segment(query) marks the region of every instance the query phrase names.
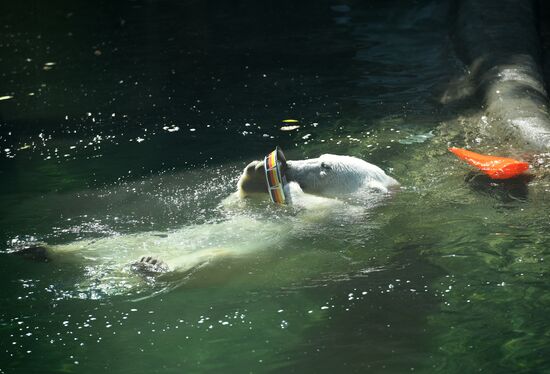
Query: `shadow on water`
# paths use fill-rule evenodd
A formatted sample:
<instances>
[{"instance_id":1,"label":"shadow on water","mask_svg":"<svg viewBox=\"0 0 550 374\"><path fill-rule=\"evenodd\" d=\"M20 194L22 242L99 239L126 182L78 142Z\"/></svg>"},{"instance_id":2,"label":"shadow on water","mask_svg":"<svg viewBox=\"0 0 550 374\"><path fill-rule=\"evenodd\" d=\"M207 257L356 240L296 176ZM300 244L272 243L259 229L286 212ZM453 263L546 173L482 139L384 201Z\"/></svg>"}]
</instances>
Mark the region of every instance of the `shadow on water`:
<instances>
[{"instance_id":1,"label":"shadow on water","mask_svg":"<svg viewBox=\"0 0 550 374\"><path fill-rule=\"evenodd\" d=\"M489 196L497 199L503 202L521 201L526 202L528 198L529 188L529 183L534 179L534 175L521 175L515 178L502 180L495 180L483 174L472 172L465 177L465 181L472 190Z\"/></svg>"}]
</instances>

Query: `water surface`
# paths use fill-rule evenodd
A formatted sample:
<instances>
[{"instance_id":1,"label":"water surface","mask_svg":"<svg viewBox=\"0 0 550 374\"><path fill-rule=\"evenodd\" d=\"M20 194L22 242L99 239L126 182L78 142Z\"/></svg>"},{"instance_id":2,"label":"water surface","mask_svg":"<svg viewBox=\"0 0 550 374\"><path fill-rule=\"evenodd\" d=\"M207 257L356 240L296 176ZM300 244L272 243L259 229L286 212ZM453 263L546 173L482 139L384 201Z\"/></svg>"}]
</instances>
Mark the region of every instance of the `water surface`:
<instances>
[{"instance_id":1,"label":"water surface","mask_svg":"<svg viewBox=\"0 0 550 374\"><path fill-rule=\"evenodd\" d=\"M450 41L447 2L294 3L129 1L93 3L58 1L46 3L8 3L1 5L0 78L0 138L0 226L1 254L0 372L233 372L409 372L524 372L548 370L547 261L549 242L549 179L495 183L473 173L445 150L448 145L476 144L484 152L499 146L482 142L471 108L446 109L439 102L449 82L464 73ZM382 200L346 202L346 208L315 214L279 209L266 202L244 207L224 204L246 162L261 157L279 144L290 158L314 157L325 152L354 155L378 164L403 184L400 192ZM212 247L232 252L191 270L156 279L136 277L125 265L150 249L160 256ZM78 251L43 264L8 253L16 244L37 241L60 247L94 243L101 252ZM281 119L299 119L301 128L288 132L280 131Z\"/></svg>"}]
</instances>

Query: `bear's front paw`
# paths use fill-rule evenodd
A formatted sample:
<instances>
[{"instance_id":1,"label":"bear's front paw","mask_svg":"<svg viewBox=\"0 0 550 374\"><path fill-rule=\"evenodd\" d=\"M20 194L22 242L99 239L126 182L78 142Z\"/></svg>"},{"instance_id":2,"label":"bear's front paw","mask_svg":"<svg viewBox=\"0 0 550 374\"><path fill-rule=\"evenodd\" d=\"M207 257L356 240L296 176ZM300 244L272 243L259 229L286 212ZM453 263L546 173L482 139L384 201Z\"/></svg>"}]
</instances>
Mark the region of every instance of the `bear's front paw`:
<instances>
[{"instance_id":1,"label":"bear's front paw","mask_svg":"<svg viewBox=\"0 0 550 374\"><path fill-rule=\"evenodd\" d=\"M169 267L162 261L150 256L144 256L138 261L134 262L131 266L132 270L139 273L150 274L164 273L169 271Z\"/></svg>"}]
</instances>

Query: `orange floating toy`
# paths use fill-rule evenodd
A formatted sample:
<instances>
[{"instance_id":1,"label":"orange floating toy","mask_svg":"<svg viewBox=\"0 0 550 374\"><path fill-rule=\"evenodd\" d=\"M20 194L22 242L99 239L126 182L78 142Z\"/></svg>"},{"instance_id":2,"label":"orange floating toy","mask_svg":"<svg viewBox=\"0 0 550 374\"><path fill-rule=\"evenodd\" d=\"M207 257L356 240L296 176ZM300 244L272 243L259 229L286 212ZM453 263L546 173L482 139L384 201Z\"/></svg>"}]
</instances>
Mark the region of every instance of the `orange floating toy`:
<instances>
[{"instance_id":1,"label":"orange floating toy","mask_svg":"<svg viewBox=\"0 0 550 374\"><path fill-rule=\"evenodd\" d=\"M509 158L483 155L469 151L464 149L452 147L448 149L459 158L471 165L479 169L493 179L506 179L516 177L530 168L528 163Z\"/></svg>"}]
</instances>

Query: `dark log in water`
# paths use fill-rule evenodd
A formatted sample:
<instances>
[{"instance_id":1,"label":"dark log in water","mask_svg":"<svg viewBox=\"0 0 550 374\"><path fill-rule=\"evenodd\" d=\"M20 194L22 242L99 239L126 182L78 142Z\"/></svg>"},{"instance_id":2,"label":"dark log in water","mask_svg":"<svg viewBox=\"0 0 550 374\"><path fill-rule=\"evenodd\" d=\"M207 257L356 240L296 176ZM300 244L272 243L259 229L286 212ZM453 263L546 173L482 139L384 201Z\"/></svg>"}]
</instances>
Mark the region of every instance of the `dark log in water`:
<instances>
[{"instance_id":1,"label":"dark log in water","mask_svg":"<svg viewBox=\"0 0 550 374\"><path fill-rule=\"evenodd\" d=\"M548 113L548 96L544 84L541 66L540 42L537 30L537 20L536 5L534 1L517 1L513 0L493 1L464 0L455 2L456 22L454 29L454 42L459 55L469 68L469 76L461 90L463 96L476 94L482 100L487 118L487 129L493 135L497 135L502 141L516 143L521 146L541 150L550 149L550 121Z\"/></svg>"}]
</instances>

